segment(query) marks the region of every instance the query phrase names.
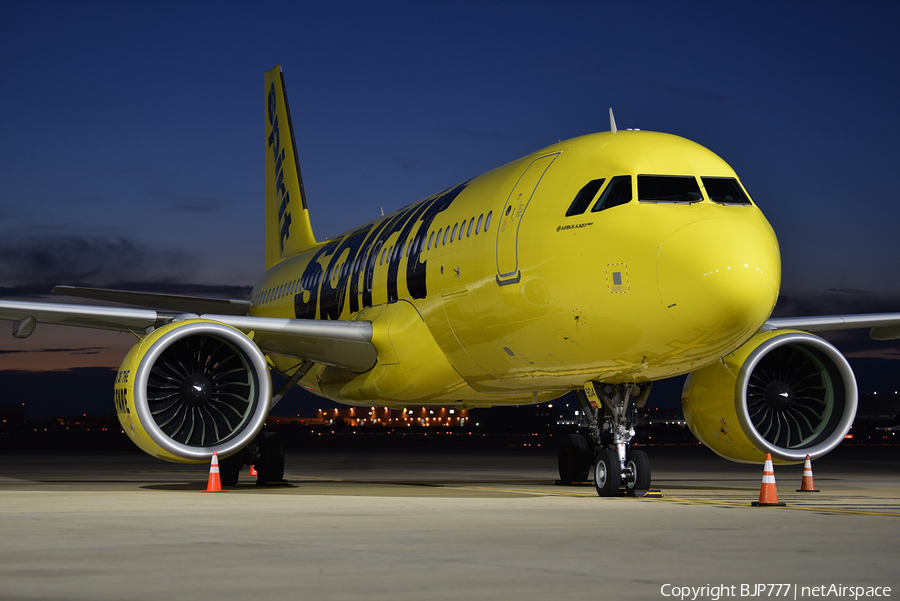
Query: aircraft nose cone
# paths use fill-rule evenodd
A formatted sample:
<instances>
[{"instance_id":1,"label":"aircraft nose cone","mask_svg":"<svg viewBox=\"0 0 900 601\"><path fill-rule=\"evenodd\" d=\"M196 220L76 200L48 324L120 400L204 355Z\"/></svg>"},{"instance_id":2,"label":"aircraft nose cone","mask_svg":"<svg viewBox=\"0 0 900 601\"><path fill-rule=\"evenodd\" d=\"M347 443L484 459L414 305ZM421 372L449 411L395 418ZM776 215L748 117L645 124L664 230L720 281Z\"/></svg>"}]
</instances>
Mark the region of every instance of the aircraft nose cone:
<instances>
[{"instance_id":1,"label":"aircraft nose cone","mask_svg":"<svg viewBox=\"0 0 900 601\"><path fill-rule=\"evenodd\" d=\"M716 333L720 336L748 336L757 330L766 320L774 307L780 284L780 257L776 239L770 228L763 229L756 224L736 219L720 218L694 222L676 231L663 241L658 254L658 282L661 301L675 321L690 331Z\"/></svg>"}]
</instances>

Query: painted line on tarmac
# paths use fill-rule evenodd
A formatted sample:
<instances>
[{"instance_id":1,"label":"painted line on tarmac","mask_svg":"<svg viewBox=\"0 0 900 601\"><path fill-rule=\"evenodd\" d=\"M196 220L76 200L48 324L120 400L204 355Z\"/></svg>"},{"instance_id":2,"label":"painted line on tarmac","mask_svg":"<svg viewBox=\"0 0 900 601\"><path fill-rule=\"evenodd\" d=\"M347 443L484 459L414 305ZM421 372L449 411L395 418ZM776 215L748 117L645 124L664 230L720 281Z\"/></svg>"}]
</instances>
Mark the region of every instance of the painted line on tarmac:
<instances>
[{"instance_id":1,"label":"painted line on tarmac","mask_svg":"<svg viewBox=\"0 0 900 601\"><path fill-rule=\"evenodd\" d=\"M896 512L885 512L858 510L836 508L825 506L797 506L787 505L776 509L809 511L838 514L853 515L885 516L890 517L900 517L900 513ZM655 500L685 503L723 506L734 507L751 507L749 502L700 499L691 499L668 497L664 496Z\"/></svg>"},{"instance_id":2,"label":"painted line on tarmac","mask_svg":"<svg viewBox=\"0 0 900 601\"><path fill-rule=\"evenodd\" d=\"M439 486L442 488L457 490L476 490L513 493L528 494L539 496L565 496L588 497L597 496L596 493L572 492L568 492L526 489L474 486Z\"/></svg>"},{"instance_id":3,"label":"painted line on tarmac","mask_svg":"<svg viewBox=\"0 0 900 601\"><path fill-rule=\"evenodd\" d=\"M437 488L451 490L470 490L511 493L527 494L539 496L564 496L591 497L598 496L593 492L568 492L547 490L481 486L455 486L439 484L423 484L414 482L371 480L358 480L314 477L293 476L289 479L302 480L308 482L320 481L325 482L359 484L363 485L370 484L415 487Z\"/></svg>"}]
</instances>

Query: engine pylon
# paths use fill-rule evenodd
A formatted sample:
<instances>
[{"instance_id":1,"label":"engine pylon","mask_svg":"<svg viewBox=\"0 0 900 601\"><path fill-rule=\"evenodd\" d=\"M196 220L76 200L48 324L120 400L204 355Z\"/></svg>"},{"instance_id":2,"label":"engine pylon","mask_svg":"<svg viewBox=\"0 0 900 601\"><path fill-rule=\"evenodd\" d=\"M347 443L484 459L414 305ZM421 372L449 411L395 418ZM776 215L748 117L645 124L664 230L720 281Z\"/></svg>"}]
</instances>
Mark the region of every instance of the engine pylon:
<instances>
[{"instance_id":1,"label":"engine pylon","mask_svg":"<svg viewBox=\"0 0 900 601\"><path fill-rule=\"evenodd\" d=\"M803 474L801 485L801 489L797 489L797 492L821 492L815 488L810 457L808 454L806 457Z\"/></svg>"},{"instance_id":2,"label":"engine pylon","mask_svg":"<svg viewBox=\"0 0 900 601\"><path fill-rule=\"evenodd\" d=\"M217 454L218 453L214 451L211 461L208 483L208 486L205 492L228 492L222 489L221 478Z\"/></svg>"},{"instance_id":3,"label":"engine pylon","mask_svg":"<svg viewBox=\"0 0 900 601\"><path fill-rule=\"evenodd\" d=\"M752 506L785 506L785 503L778 501L774 469L771 454L767 453L761 486L759 500L758 502L751 502Z\"/></svg>"}]
</instances>

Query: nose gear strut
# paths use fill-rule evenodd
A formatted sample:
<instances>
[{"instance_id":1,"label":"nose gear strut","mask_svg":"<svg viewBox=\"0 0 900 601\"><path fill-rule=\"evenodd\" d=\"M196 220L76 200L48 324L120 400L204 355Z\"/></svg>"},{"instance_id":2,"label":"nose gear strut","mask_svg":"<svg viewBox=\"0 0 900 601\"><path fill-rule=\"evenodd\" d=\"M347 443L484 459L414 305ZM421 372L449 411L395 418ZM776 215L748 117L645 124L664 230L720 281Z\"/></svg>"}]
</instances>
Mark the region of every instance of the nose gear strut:
<instances>
[{"instance_id":1,"label":"nose gear strut","mask_svg":"<svg viewBox=\"0 0 900 601\"><path fill-rule=\"evenodd\" d=\"M630 447L637 419L637 410L645 405L652 386L652 382L640 384L610 384L587 381L584 389L577 392L583 415L582 425L587 429L587 445L590 451L581 456L591 458L595 488L599 496L616 496L622 483L629 494L636 495L649 489L651 475L649 461L645 452ZM562 481L566 481L560 461L560 474Z\"/></svg>"}]
</instances>

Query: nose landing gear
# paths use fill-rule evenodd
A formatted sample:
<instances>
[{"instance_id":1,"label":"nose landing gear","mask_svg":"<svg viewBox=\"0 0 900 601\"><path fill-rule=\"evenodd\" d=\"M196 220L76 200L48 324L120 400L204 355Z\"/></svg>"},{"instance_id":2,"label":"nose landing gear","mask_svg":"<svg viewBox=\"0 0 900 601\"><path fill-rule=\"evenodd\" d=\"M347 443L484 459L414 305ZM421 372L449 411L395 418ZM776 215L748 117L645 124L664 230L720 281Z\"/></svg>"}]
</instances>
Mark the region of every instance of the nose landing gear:
<instances>
[{"instance_id":1,"label":"nose landing gear","mask_svg":"<svg viewBox=\"0 0 900 601\"><path fill-rule=\"evenodd\" d=\"M560 478L562 483L578 482L586 472L593 471L595 491L602 497L616 496L623 485L627 493L633 496L643 495L649 488L651 480L650 460L644 451L629 447L635 433L636 409L645 406L653 382L639 386L635 384L601 384L588 381L583 390L577 392L587 423L587 436L576 434L567 435L560 448L559 463Z\"/></svg>"}]
</instances>

